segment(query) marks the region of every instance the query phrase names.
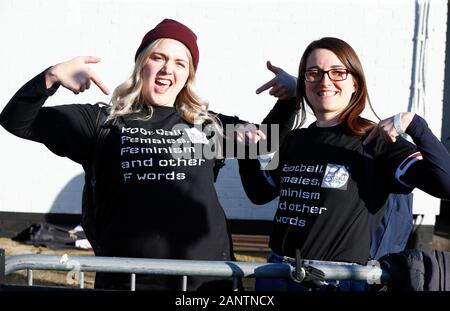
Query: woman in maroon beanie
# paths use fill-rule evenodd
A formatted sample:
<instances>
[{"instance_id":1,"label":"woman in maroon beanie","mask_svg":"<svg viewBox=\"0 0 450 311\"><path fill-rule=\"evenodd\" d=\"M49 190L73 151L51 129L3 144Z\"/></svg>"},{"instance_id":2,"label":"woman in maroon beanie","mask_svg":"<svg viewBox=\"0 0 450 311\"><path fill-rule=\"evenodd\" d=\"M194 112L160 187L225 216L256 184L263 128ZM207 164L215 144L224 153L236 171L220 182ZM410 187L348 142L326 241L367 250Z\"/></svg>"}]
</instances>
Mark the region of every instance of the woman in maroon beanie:
<instances>
[{"instance_id":1,"label":"woman in maroon beanie","mask_svg":"<svg viewBox=\"0 0 450 311\"><path fill-rule=\"evenodd\" d=\"M79 57L50 67L24 85L13 97L0 115L0 124L14 135L45 144L55 154L66 157L82 165L87 177L83 198L82 225L97 256L206 260L233 260L231 237L223 210L220 205L214 186L214 158L206 155L203 150L212 149L213 141L224 125L242 123L239 119L209 112L207 103L195 93L193 85L199 58L196 35L186 26L174 20L165 19L145 35L135 55L135 65L132 75L115 89L109 106L84 104L42 107L46 101L61 85L77 94L88 89L93 81L106 95L110 92L89 64L100 62L95 56ZM181 277L137 275L135 289L180 289ZM129 289L130 275L97 273L95 287L106 289ZM188 277L188 290L205 289L231 289L231 281L209 277ZM202 129L208 126L213 129L208 136ZM257 140L262 132L254 131ZM276 117L284 118L283 113L278 113Z\"/></svg>"}]
</instances>

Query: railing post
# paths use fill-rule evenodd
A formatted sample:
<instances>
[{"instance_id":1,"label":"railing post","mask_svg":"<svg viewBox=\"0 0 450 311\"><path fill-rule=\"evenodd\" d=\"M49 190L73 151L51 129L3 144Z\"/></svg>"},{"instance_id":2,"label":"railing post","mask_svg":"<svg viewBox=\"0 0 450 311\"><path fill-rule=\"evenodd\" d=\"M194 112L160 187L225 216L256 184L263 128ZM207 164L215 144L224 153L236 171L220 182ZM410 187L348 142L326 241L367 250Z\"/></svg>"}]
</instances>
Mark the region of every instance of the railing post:
<instances>
[{"instance_id":1,"label":"railing post","mask_svg":"<svg viewBox=\"0 0 450 311\"><path fill-rule=\"evenodd\" d=\"M131 291L135 291L136 289L136 275L135 273L131 273L131 280L130 289Z\"/></svg>"},{"instance_id":2,"label":"railing post","mask_svg":"<svg viewBox=\"0 0 450 311\"><path fill-rule=\"evenodd\" d=\"M183 291L187 291L187 275L183 275L182 277L181 286L182 287L181 290Z\"/></svg>"},{"instance_id":3,"label":"railing post","mask_svg":"<svg viewBox=\"0 0 450 311\"><path fill-rule=\"evenodd\" d=\"M29 268L27 268L27 284L28 286L32 286L33 284L33 270Z\"/></svg>"},{"instance_id":4,"label":"railing post","mask_svg":"<svg viewBox=\"0 0 450 311\"><path fill-rule=\"evenodd\" d=\"M5 251L4 249L0 249L0 285L4 284L6 283L5 266Z\"/></svg>"}]
</instances>

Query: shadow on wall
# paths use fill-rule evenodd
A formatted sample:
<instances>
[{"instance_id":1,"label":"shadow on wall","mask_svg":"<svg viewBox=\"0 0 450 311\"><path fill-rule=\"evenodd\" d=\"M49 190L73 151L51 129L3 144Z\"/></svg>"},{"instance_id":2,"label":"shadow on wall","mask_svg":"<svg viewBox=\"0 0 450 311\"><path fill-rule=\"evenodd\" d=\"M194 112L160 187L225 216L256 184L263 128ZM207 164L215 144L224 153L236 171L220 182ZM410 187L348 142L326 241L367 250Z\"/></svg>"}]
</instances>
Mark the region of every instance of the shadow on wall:
<instances>
[{"instance_id":1,"label":"shadow on wall","mask_svg":"<svg viewBox=\"0 0 450 311\"><path fill-rule=\"evenodd\" d=\"M0 237L12 238L33 225L42 223L46 223L68 228L73 228L81 223L81 203L82 191L84 183L84 174L82 173L71 178L62 189L57 196L51 206L50 210L46 213L9 212L0 212Z\"/></svg>"},{"instance_id":2,"label":"shadow on wall","mask_svg":"<svg viewBox=\"0 0 450 311\"><path fill-rule=\"evenodd\" d=\"M82 194L84 182L84 172L70 179L60 192L54 201L49 211L45 216L45 222L53 224L69 225L73 225L75 226L79 224L81 219L81 210Z\"/></svg>"}]
</instances>

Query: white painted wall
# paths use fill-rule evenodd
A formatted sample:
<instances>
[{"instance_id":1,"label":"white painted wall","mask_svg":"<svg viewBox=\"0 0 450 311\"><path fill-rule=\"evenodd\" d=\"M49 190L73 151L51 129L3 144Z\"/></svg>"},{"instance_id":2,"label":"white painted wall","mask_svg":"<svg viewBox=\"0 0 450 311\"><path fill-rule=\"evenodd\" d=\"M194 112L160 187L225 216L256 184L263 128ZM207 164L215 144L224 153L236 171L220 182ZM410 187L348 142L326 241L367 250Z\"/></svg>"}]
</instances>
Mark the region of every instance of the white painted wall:
<instances>
[{"instance_id":1,"label":"white painted wall","mask_svg":"<svg viewBox=\"0 0 450 311\"><path fill-rule=\"evenodd\" d=\"M324 36L337 36L351 44L360 56L366 72L371 99L379 115L384 118L407 109L410 91L415 13L415 0L326 1L286 0L196 1L56 0L39 0L29 1L1 0L0 5L1 70L0 110L4 107L16 90L29 79L52 64L80 55L94 55L102 58L102 62L93 67L111 89L127 78L133 66L135 52L144 34L164 18L174 18L186 24L196 32L199 38L200 56L197 83L200 93L211 101L211 110L234 115L255 122L260 122L275 101L267 94L255 95L254 90L273 76L265 67L266 59L295 75L301 53L309 42ZM41 145L16 138L0 127L0 211L80 213L80 193L83 180L80 166L50 153ZM439 134L441 129L447 6L446 0L432 0L430 9L428 47L426 74L427 82L427 118L434 133ZM275 203L262 207L253 206L246 198L240 185L235 161L231 161L223 170L218 185L218 191L227 215L232 218L272 219ZM109 99L94 88L78 96L62 89L48 101L48 105L67 103L92 103ZM439 210L439 201L418 193L415 203L417 211L427 208L432 220Z\"/></svg>"}]
</instances>

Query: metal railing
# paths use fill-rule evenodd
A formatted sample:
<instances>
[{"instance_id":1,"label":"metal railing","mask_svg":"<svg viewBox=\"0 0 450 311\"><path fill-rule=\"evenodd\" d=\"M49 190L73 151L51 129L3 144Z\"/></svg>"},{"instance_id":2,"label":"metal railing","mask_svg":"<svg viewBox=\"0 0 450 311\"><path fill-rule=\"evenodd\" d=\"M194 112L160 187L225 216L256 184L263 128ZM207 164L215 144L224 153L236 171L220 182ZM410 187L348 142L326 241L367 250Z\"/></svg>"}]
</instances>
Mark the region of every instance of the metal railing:
<instances>
[{"instance_id":1,"label":"metal railing","mask_svg":"<svg viewBox=\"0 0 450 311\"><path fill-rule=\"evenodd\" d=\"M27 270L27 285L33 285L33 270L45 270L72 271L79 274L79 288L84 288L84 272L95 272L128 273L131 281L130 290L135 290L136 284L136 274L182 276L182 290L187 291L187 277L192 276L204 276L233 278L233 290L238 290L238 278L290 278L294 270L292 266L286 263L260 263L225 261L186 260L162 259L150 259L115 257L79 256L36 254L16 255L6 257L4 251L0 248L0 284L4 284L7 275L22 270ZM319 269L325 273L325 279L342 280L352 280L365 281L370 284L378 284L389 276L378 265L362 265L347 263L307 260L303 260L301 264L305 267L310 266Z\"/></svg>"}]
</instances>

